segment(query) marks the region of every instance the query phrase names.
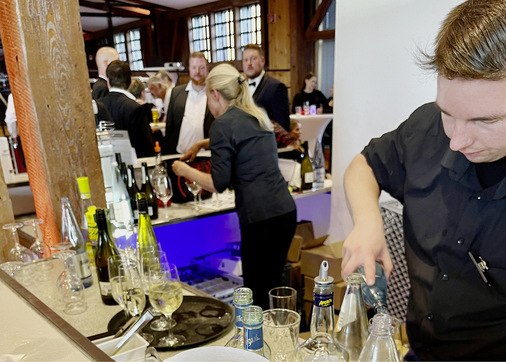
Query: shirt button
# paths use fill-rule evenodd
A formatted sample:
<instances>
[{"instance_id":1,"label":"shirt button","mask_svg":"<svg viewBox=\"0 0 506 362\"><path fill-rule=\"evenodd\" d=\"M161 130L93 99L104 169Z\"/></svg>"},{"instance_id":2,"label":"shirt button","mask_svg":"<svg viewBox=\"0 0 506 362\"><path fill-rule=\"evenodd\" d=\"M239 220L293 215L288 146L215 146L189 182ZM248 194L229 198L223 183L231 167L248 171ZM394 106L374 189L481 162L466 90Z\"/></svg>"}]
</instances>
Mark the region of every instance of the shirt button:
<instances>
[{"instance_id":1,"label":"shirt button","mask_svg":"<svg viewBox=\"0 0 506 362\"><path fill-rule=\"evenodd\" d=\"M477 199L480 200L481 200L481 196L478 196Z\"/></svg>"},{"instance_id":2,"label":"shirt button","mask_svg":"<svg viewBox=\"0 0 506 362\"><path fill-rule=\"evenodd\" d=\"M463 238L459 238L457 241L458 244L461 245L464 243L464 239Z\"/></svg>"},{"instance_id":3,"label":"shirt button","mask_svg":"<svg viewBox=\"0 0 506 362\"><path fill-rule=\"evenodd\" d=\"M450 280L449 279L449 278L448 274L445 273L443 274L441 279L444 281Z\"/></svg>"},{"instance_id":4,"label":"shirt button","mask_svg":"<svg viewBox=\"0 0 506 362\"><path fill-rule=\"evenodd\" d=\"M430 313L427 315L427 319L430 321L432 321L434 317L432 313Z\"/></svg>"}]
</instances>

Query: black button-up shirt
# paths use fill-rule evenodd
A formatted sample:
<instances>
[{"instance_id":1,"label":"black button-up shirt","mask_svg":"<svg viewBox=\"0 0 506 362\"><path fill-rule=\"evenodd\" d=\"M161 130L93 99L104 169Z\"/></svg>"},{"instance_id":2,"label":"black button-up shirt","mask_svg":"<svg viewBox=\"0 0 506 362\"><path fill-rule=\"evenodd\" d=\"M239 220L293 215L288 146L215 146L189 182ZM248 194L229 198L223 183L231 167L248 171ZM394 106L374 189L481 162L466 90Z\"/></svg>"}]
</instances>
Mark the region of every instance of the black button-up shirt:
<instances>
[{"instance_id":1,"label":"black button-up shirt","mask_svg":"<svg viewBox=\"0 0 506 362\"><path fill-rule=\"evenodd\" d=\"M474 164L470 163L462 154L449 150L449 138L444 134L440 113L432 102L419 108L395 130L371 141L363 152L381 188L403 203L403 216L406 250L411 287L407 319L407 328L411 346L422 359L443 360L458 359L465 360L476 359L481 360L506 359L506 179L491 187L483 189L477 177ZM469 255L469 251L486 262L489 269L484 273L492 286L484 282Z\"/></svg>"}]
</instances>

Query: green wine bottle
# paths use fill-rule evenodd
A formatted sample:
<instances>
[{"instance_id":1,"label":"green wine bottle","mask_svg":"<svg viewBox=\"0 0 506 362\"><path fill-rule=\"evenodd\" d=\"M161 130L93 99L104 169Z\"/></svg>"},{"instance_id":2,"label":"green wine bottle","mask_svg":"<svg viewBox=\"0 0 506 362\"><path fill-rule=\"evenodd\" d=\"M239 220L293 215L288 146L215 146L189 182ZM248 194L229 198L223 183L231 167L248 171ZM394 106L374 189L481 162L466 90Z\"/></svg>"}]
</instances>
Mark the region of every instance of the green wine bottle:
<instances>
[{"instance_id":1,"label":"green wine bottle","mask_svg":"<svg viewBox=\"0 0 506 362\"><path fill-rule=\"evenodd\" d=\"M152 250L158 253L159 249L155 233L152 226L150 217L148 211L148 204L147 199L145 193L141 192L137 194L137 199L139 215L138 234L138 239L139 255L147 251L151 251Z\"/></svg>"},{"instance_id":2,"label":"green wine bottle","mask_svg":"<svg viewBox=\"0 0 506 362\"><path fill-rule=\"evenodd\" d=\"M143 162L142 165L142 181L141 192L145 193L148 204L148 211L150 218L154 220L158 218L158 203L156 195L151 185L148 172L147 163Z\"/></svg>"},{"instance_id":3,"label":"green wine bottle","mask_svg":"<svg viewBox=\"0 0 506 362\"><path fill-rule=\"evenodd\" d=\"M109 235L107 219L105 209L99 208L96 211L96 219L98 231L98 243L95 257L95 261L102 300L105 305L112 305L116 304L112 294L108 269L108 258L115 255L120 255L114 243Z\"/></svg>"},{"instance_id":4,"label":"green wine bottle","mask_svg":"<svg viewBox=\"0 0 506 362\"><path fill-rule=\"evenodd\" d=\"M310 190L313 188L314 176L314 171L311 160L310 161L308 150L308 143L307 141L303 143L304 152L304 156L301 162L301 190Z\"/></svg>"}]
</instances>

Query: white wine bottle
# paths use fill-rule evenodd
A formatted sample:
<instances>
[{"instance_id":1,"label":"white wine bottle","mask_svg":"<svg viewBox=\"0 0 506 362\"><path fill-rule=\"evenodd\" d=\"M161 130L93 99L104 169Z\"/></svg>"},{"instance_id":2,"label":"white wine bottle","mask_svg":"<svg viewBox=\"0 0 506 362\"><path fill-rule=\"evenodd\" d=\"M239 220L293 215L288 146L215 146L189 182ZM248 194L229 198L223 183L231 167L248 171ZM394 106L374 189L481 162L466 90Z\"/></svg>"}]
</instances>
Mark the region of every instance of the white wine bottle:
<instances>
[{"instance_id":1,"label":"white wine bottle","mask_svg":"<svg viewBox=\"0 0 506 362\"><path fill-rule=\"evenodd\" d=\"M146 196L143 192L137 193L137 199L139 214L138 236L138 240L139 256L144 252L153 250L156 253L158 253L159 249L155 233L154 232L148 212L148 205Z\"/></svg>"},{"instance_id":2,"label":"white wine bottle","mask_svg":"<svg viewBox=\"0 0 506 362\"><path fill-rule=\"evenodd\" d=\"M145 193L148 204L148 211L150 218L154 220L158 218L158 202L150 181L148 173L147 163L143 162L142 165L142 181L141 192Z\"/></svg>"},{"instance_id":3,"label":"white wine bottle","mask_svg":"<svg viewBox=\"0 0 506 362\"><path fill-rule=\"evenodd\" d=\"M308 149L308 143L307 141L303 143L304 151L304 156L301 162L301 190L310 190L313 188L314 176L314 170L309 156Z\"/></svg>"}]
</instances>

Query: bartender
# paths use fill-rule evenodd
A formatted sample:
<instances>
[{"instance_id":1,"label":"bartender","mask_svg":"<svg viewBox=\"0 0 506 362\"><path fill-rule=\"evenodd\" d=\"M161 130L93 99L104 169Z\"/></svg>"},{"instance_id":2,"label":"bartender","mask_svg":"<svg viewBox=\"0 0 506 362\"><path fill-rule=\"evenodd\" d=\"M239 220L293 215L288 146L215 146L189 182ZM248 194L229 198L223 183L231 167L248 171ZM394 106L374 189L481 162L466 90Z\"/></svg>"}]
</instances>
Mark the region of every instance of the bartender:
<instances>
[{"instance_id":1,"label":"bartender","mask_svg":"<svg viewBox=\"0 0 506 362\"><path fill-rule=\"evenodd\" d=\"M344 184L355 226L344 242L342 272L344 278L363 264L368 285L374 284L375 260L381 262L389 276L393 268L386 244L378 202L380 191L384 190L403 203L404 232L411 290L407 314L407 330L412 351L409 358L427 360L503 360L506 356L506 49L506 2L502 0L469 0L453 9L444 22L437 38L433 55L424 55L423 66L438 72L436 102L423 105L395 130L371 141L361 154L356 156L345 172Z\"/></svg>"}]
</instances>

